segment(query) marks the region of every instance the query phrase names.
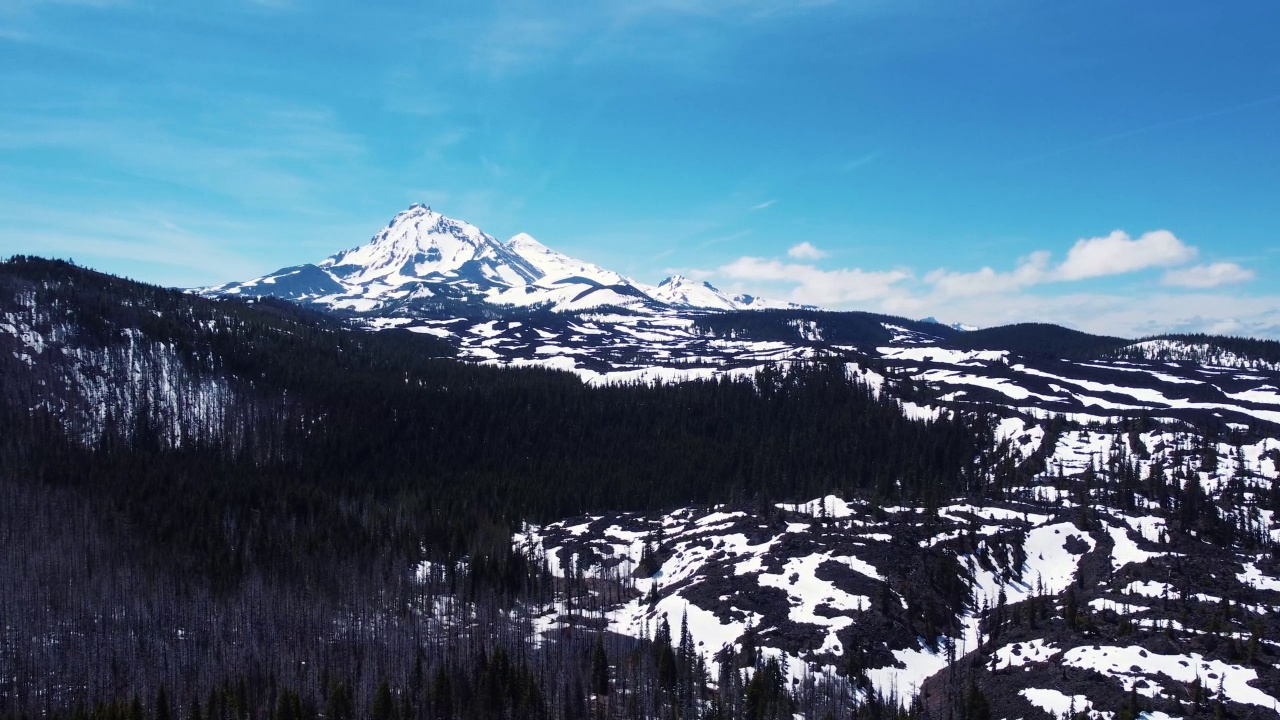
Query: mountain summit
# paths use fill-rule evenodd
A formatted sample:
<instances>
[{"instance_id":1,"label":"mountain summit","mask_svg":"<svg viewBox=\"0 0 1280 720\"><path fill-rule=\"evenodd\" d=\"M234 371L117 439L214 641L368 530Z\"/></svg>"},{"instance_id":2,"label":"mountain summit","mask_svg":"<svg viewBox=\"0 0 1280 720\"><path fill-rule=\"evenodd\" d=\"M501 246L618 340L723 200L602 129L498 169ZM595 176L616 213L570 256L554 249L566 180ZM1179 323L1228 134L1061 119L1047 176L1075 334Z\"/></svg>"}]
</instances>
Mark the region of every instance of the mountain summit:
<instances>
[{"instance_id":1,"label":"mountain summit","mask_svg":"<svg viewBox=\"0 0 1280 720\"><path fill-rule=\"evenodd\" d=\"M288 267L256 279L199 289L200 294L259 297L271 296L335 310L398 315L438 315L444 312L484 311L485 307L544 307L561 312L609 306L634 311L659 311L665 308L727 310L798 306L770 303L751 296L728 296L710 285L675 276L654 287L639 284L619 273L561 254L522 232L503 243L471 224L448 217L419 203L395 215L389 224L365 244L336 254L318 263Z\"/></svg>"},{"instance_id":2,"label":"mountain summit","mask_svg":"<svg viewBox=\"0 0 1280 720\"><path fill-rule=\"evenodd\" d=\"M342 282L366 286L378 284L393 288L424 280L448 281L468 277L509 285L521 285L535 282L543 275L523 258L471 224L451 219L424 206L416 204L399 214L367 244L336 254L318 264Z\"/></svg>"},{"instance_id":3,"label":"mountain summit","mask_svg":"<svg viewBox=\"0 0 1280 720\"><path fill-rule=\"evenodd\" d=\"M665 279L655 288L651 288L649 295L666 304L676 307L718 309L723 310L789 309L810 309L810 307L787 302L772 301L746 294L730 295L707 282L694 280L678 273Z\"/></svg>"}]
</instances>

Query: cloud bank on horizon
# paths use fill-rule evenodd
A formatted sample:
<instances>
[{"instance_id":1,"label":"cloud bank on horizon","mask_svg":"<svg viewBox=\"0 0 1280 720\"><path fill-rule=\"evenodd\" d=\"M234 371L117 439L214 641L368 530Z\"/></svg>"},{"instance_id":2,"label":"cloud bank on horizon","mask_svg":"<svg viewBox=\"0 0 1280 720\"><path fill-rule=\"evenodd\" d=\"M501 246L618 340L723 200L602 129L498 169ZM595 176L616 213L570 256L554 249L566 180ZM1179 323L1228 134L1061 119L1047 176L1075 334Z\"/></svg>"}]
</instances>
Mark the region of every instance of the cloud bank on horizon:
<instances>
[{"instance_id":1,"label":"cloud bank on horizon","mask_svg":"<svg viewBox=\"0 0 1280 720\"><path fill-rule=\"evenodd\" d=\"M1015 261L1011 270L997 270L987 265L975 271L955 271L940 267L921 274L910 269L870 270L859 268L822 268L816 263L830 255L806 240L786 250L788 259L743 256L712 269L685 269L687 275L719 283L724 288L829 308L870 309L911 317L933 316L985 326L1022 322L1055 322L1093 332L1137 336L1168 332L1201 332L1280 337L1280 296L1243 297L1231 291L1255 279L1255 272L1234 262L1194 263L1201 252L1166 230L1149 231L1136 238L1119 229L1107 235L1077 240L1058 263L1050 250L1037 250ZM1109 288L1104 279L1127 281L1141 277L1154 291L1136 298ZM1057 286L1055 294L1031 294L1041 285Z\"/></svg>"},{"instance_id":2,"label":"cloud bank on horizon","mask_svg":"<svg viewBox=\"0 0 1280 720\"><path fill-rule=\"evenodd\" d=\"M558 250L653 284L674 269L738 291L842 309L861 309L983 325L1040 320L1120 336L1196 330L1280 337L1280 205L1279 50L1270 30L1280 24L1280 5L1265 0L1161 7L1161 13L1095 0L1062 6L976 1L608 0L577 8L542 0L513 4L490 0L429 10L406 0L363 6L331 0L230 0L210 6L149 0L19 0L0 9L0 254L53 254L146 281L190 287L254 276L359 244L399 208L420 200L504 238L526 231Z\"/></svg>"}]
</instances>

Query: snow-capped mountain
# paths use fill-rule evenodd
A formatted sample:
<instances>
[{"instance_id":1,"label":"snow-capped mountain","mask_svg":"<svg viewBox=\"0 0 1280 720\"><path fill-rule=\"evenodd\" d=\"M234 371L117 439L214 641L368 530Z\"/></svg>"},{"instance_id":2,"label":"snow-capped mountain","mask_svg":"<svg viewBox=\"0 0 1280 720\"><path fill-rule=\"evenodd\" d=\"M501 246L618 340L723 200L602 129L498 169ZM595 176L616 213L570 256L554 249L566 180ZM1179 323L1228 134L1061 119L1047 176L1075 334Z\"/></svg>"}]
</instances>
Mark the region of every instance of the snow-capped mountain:
<instances>
[{"instance_id":1,"label":"snow-capped mountain","mask_svg":"<svg viewBox=\"0 0 1280 720\"><path fill-rule=\"evenodd\" d=\"M746 295L729 296L709 285L672 277L657 287L642 285L620 274L557 252L522 232L503 244L473 225L447 217L417 203L399 214L366 244L336 254L318 263L285 268L263 277L197 290L208 296L276 297L326 308L370 315L435 317L472 314L484 309L540 307L562 312L607 307L634 312L659 311L666 308L727 310L799 307L788 303L774 303Z\"/></svg>"},{"instance_id":2,"label":"snow-capped mountain","mask_svg":"<svg viewBox=\"0 0 1280 720\"><path fill-rule=\"evenodd\" d=\"M681 275L675 275L665 279L650 291L650 295L670 305L680 307L704 307L718 309L737 309L732 299L708 283L695 281Z\"/></svg>"},{"instance_id":3,"label":"snow-capped mountain","mask_svg":"<svg viewBox=\"0 0 1280 720\"><path fill-rule=\"evenodd\" d=\"M788 302L774 301L747 294L729 295L705 281L697 281L678 274L662 280L657 287L644 287L649 296L671 307L725 310L794 309L810 307Z\"/></svg>"},{"instance_id":4,"label":"snow-capped mountain","mask_svg":"<svg viewBox=\"0 0 1280 720\"><path fill-rule=\"evenodd\" d=\"M367 244L335 255L321 262L318 267L346 286L358 286L366 298L412 290L421 290L425 283L469 283L479 287L495 285L519 286L535 282L543 275L522 257L470 224L449 219L424 207L415 205L399 215Z\"/></svg>"},{"instance_id":5,"label":"snow-capped mountain","mask_svg":"<svg viewBox=\"0 0 1280 720\"><path fill-rule=\"evenodd\" d=\"M590 263L572 258L547 247L526 233L520 233L510 239L504 246L540 271L542 282L559 282L576 278L587 279L602 285L624 285L633 283L628 278Z\"/></svg>"}]
</instances>

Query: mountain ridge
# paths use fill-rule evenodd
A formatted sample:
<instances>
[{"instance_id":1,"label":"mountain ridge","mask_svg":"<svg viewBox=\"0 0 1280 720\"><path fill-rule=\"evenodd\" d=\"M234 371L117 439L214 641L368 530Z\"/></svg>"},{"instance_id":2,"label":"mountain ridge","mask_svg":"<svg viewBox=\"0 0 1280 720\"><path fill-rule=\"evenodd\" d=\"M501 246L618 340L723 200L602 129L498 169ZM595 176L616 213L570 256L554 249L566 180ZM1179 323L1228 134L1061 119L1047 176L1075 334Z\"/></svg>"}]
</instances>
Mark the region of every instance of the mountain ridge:
<instances>
[{"instance_id":1,"label":"mountain ridge","mask_svg":"<svg viewBox=\"0 0 1280 720\"><path fill-rule=\"evenodd\" d=\"M651 287L603 267L562 254L522 232L503 243L471 224L445 216L417 202L396 216L366 243L331 255L320 262L287 267L259 278L194 289L199 294L211 296L271 296L330 309L366 313L412 304L416 300L452 303L457 306L546 307L560 312L613 307L632 312L655 312L663 310L726 310L804 307L793 303L770 301L748 295L729 295L706 283L675 276Z\"/></svg>"}]
</instances>

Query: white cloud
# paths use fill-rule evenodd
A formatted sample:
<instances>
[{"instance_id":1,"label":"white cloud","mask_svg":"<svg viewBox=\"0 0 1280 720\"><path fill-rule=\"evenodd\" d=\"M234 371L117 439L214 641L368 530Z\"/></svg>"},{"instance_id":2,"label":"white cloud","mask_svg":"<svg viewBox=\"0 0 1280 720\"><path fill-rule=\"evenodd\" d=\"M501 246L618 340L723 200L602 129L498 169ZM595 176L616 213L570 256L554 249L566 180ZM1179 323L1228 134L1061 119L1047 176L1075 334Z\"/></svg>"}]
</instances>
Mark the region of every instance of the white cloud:
<instances>
[{"instance_id":1,"label":"white cloud","mask_svg":"<svg viewBox=\"0 0 1280 720\"><path fill-rule=\"evenodd\" d=\"M1198 249L1186 245L1166 229L1145 233L1136 240L1123 231L1116 230L1106 236L1078 240L1070 250L1066 260L1054 271L1055 279L1070 281L1127 273L1155 267L1167 267L1179 265L1190 261L1196 257Z\"/></svg>"},{"instance_id":2,"label":"white cloud","mask_svg":"<svg viewBox=\"0 0 1280 720\"><path fill-rule=\"evenodd\" d=\"M1197 249L1184 243L1169 231L1159 230L1148 232L1135 239L1117 229L1108 235L1078 240L1069 251L1065 260L1053 267L1049 251L1037 251L1019 260L1013 272L1000 272L988 267L972 272L956 272L938 269L927 274L924 280L933 286L935 294L942 298L956 298L1007 293L1046 283L1057 282L1071 282L1130 273L1153 268L1178 266L1194 259L1198 253ZM1211 287L1215 285L1184 285L1188 287ZM1191 276L1193 280L1202 279L1203 273Z\"/></svg>"},{"instance_id":3,"label":"white cloud","mask_svg":"<svg viewBox=\"0 0 1280 720\"><path fill-rule=\"evenodd\" d=\"M987 266L978 271L966 273L952 272L940 269L928 273L925 277L925 282L934 286L935 293L945 297L964 297L1009 292L1043 282L1049 275L1048 269L1050 254L1046 251L1038 251L1019 261L1017 268L1013 272L1001 273Z\"/></svg>"},{"instance_id":4,"label":"white cloud","mask_svg":"<svg viewBox=\"0 0 1280 720\"><path fill-rule=\"evenodd\" d=\"M772 258L742 257L702 276L736 292L745 292L837 309L858 309L912 317L932 316L984 327L1021 322L1051 322L1093 333L1137 337L1168 332L1234 333L1263 337L1280 337L1280 295L1243 296L1201 291L1254 279L1254 271L1229 262L1187 265L1199 252L1167 231L1158 230L1133 238L1121 231L1076 241L1061 262L1055 262L1050 251L1040 250L1019 259L1010 271L986 267L968 273L938 269L919 277L907 269L872 271L859 268L822 270L809 263ZM1168 291L1150 292L1150 285L1121 285L1112 282L1106 292L1070 290L1076 283L1095 278L1122 275L1165 267L1162 283ZM788 255L800 261L817 259L811 253L819 249L806 242L789 249ZM1041 290L1050 284L1062 288L1052 294Z\"/></svg>"},{"instance_id":5,"label":"white cloud","mask_svg":"<svg viewBox=\"0 0 1280 720\"><path fill-rule=\"evenodd\" d=\"M884 299L876 309L887 313L916 317L932 315L949 322L957 321L982 327L1028 322L1054 323L1092 333L1134 338L1170 332L1202 332L1214 334L1238 334L1259 337L1280 338L1280 296L1243 297L1210 292L1159 292L1139 295L1116 293L1070 293L1059 295L1043 295L1031 293L1013 293L978 296L941 301L933 297L892 295Z\"/></svg>"},{"instance_id":6,"label":"white cloud","mask_svg":"<svg viewBox=\"0 0 1280 720\"><path fill-rule=\"evenodd\" d=\"M776 203L776 200L771 199L757 204L752 207L752 210L762 210L772 206Z\"/></svg>"},{"instance_id":7,"label":"white cloud","mask_svg":"<svg viewBox=\"0 0 1280 720\"><path fill-rule=\"evenodd\" d=\"M1215 288L1223 285L1243 283L1253 279L1255 275L1254 271L1246 269L1235 263L1221 262L1205 265L1199 265L1183 269L1167 271L1161 282L1167 286L1200 289Z\"/></svg>"},{"instance_id":8,"label":"white cloud","mask_svg":"<svg viewBox=\"0 0 1280 720\"><path fill-rule=\"evenodd\" d=\"M804 260L817 260L825 257L829 254L806 241L790 248L787 253L789 257Z\"/></svg>"},{"instance_id":9,"label":"white cloud","mask_svg":"<svg viewBox=\"0 0 1280 720\"><path fill-rule=\"evenodd\" d=\"M871 272L855 269L821 270L811 265L795 263L784 263L778 260L749 257L743 257L718 269L717 274L736 281L776 283L793 286L789 299L796 302L829 306L880 299L890 294L896 284L910 277L912 273L902 270Z\"/></svg>"}]
</instances>

